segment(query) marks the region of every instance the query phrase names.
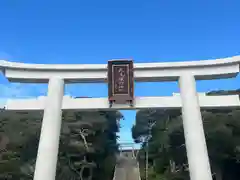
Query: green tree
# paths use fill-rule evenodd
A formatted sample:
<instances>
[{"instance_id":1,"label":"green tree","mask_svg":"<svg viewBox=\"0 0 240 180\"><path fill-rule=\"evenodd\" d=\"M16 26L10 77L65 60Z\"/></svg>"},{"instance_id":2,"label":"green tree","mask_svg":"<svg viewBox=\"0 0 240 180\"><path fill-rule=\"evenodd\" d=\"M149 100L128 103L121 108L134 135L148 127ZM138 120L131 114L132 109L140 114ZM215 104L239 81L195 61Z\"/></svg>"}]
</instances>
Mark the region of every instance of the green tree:
<instances>
[{"instance_id":1,"label":"green tree","mask_svg":"<svg viewBox=\"0 0 240 180\"><path fill-rule=\"evenodd\" d=\"M184 137L181 113L179 110L142 110L137 113L136 120L136 125L133 126L132 131L132 135L136 142L142 142L142 147L140 151L139 156L141 171L144 171L145 165L145 150L146 145L144 137L148 136L147 128L149 121L156 123L151 130L149 144L149 180L153 180L162 176L168 179L181 180L185 180L189 179L188 171L188 167ZM240 165L239 161L240 133L240 110L236 109L222 109L220 110L203 110L202 112L203 122L208 149L211 165L213 175L216 180L236 180L239 176ZM220 93L220 95L233 94L237 94L238 90L236 91L229 91L211 92L207 95L215 95ZM141 173L144 177L144 173Z\"/></svg>"},{"instance_id":2,"label":"green tree","mask_svg":"<svg viewBox=\"0 0 240 180\"><path fill-rule=\"evenodd\" d=\"M64 117L63 133L61 138L60 151L59 171L58 179L66 179L70 174L72 179L99 179L100 177L104 179L111 179L114 168L115 162L115 155L118 150L117 137L116 133L117 133L119 129L117 121L119 121L122 117L121 113L114 111L110 112L94 112L96 113L82 112L76 113L73 115L65 114ZM67 117L76 117L70 119Z\"/></svg>"},{"instance_id":3,"label":"green tree","mask_svg":"<svg viewBox=\"0 0 240 180\"><path fill-rule=\"evenodd\" d=\"M57 173L57 180L66 179L77 180L82 178L84 179L100 179L97 177L102 177L102 179L111 179L115 163L115 154L118 150L117 137L116 133L119 131L118 122L123 116L117 111L108 112L104 111L100 112L96 111L97 112L63 112L63 123L60 144ZM0 127L1 131L0 136L0 180L29 180L33 178L34 169L36 158L41 125L41 117L37 114L8 112L6 111L1 113L0 118ZM31 117L37 117L34 119Z\"/></svg>"}]
</instances>

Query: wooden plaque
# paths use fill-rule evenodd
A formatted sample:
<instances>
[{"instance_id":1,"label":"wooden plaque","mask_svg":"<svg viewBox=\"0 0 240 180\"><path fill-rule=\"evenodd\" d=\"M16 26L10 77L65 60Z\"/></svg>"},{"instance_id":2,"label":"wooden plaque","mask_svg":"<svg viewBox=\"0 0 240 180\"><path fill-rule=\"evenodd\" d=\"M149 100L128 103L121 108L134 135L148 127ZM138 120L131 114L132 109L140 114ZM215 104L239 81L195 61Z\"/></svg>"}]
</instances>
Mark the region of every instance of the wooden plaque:
<instances>
[{"instance_id":1,"label":"wooden plaque","mask_svg":"<svg viewBox=\"0 0 240 180\"><path fill-rule=\"evenodd\" d=\"M133 61L131 60L110 60L112 61L108 61L108 86L109 102L119 104L130 103L130 105L131 105L134 99L134 85L133 66Z\"/></svg>"}]
</instances>

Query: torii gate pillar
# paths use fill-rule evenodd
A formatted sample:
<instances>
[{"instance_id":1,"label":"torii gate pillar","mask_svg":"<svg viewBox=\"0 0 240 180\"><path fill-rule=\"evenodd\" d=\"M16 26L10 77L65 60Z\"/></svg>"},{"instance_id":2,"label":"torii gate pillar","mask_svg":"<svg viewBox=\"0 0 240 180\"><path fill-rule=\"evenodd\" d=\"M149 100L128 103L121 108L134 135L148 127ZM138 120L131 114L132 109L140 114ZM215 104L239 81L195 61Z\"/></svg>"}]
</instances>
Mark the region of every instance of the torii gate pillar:
<instances>
[{"instance_id":1,"label":"torii gate pillar","mask_svg":"<svg viewBox=\"0 0 240 180\"><path fill-rule=\"evenodd\" d=\"M209 162L208 153L205 138L203 125L202 118L200 110L198 95L196 89L195 77L189 74L184 75L180 76L179 81L180 91L182 103L182 115L185 138L185 141L187 153L189 167L190 179L193 180L212 180L211 170Z\"/></svg>"},{"instance_id":2,"label":"torii gate pillar","mask_svg":"<svg viewBox=\"0 0 240 180\"><path fill-rule=\"evenodd\" d=\"M64 93L64 80L56 77L49 78L48 90L48 94L47 99L45 103L44 115L43 116L41 132L39 144L38 149L37 158L35 167L34 180L55 180L57 163L58 156L59 142L60 134L61 130L62 114L62 101Z\"/></svg>"}]
</instances>

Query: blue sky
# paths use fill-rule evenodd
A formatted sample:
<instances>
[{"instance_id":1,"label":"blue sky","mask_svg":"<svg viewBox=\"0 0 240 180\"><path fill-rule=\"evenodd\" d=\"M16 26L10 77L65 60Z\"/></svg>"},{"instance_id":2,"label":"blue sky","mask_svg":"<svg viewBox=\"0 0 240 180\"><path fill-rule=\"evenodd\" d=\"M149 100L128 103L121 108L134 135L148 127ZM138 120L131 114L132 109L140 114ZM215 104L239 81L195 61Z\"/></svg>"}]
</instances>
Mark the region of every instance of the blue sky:
<instances>
[{"instance_id":1,"label":"blue sky","mask_svg":"<svg viewBox=\"0 0 240 180\"><path fill-rule=\"evenodd\" d=\"M0 59L29 63L77 63L82 64L107 63L108 59L121 58L133 58L135 62L153 62L198 60L227 57L240 54L240 0L187 0L183 1L175 0L105 0L43 0L39 1L25 0L0 0ZM2 99L26 97L32 97L46 94L46 85L38 84L10 84L0 75L0 95ZM136 96L149 96L170 95L174 92L178 92L177 83L136 83ZM83 84L79 85L68 85L65 93L74 96L87 96L98 97L107 96L107 86L103 84ZM197 83L197 88L199 92L221 89L234 89L239 88L239 78L227 80L203 81ZM122 122L121 141L126 142L131 140L130 130L136 114L132 111L123 112L126 120Z\"/></svg>"}]
</instances>

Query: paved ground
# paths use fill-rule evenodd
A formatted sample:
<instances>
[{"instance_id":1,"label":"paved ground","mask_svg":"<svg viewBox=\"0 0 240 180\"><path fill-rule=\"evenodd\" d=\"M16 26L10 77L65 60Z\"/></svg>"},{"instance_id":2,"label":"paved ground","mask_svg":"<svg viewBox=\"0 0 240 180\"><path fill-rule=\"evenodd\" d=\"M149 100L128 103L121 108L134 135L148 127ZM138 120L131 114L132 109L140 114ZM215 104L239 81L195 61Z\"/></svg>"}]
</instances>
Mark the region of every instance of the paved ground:
<instances>
[{"instance_id":1,"label":"paved ground","mask_svg":"<svg viewBox=\"0 0 240 180\"><path fill-rule=\"evenodd\" d=\"M138 164L136 160L134 158L130 157L121 156L120 158L119 156L117 163L115 171L115 176L113 180L140 180L140 177Z\"/></svg>"}]
</instances>

